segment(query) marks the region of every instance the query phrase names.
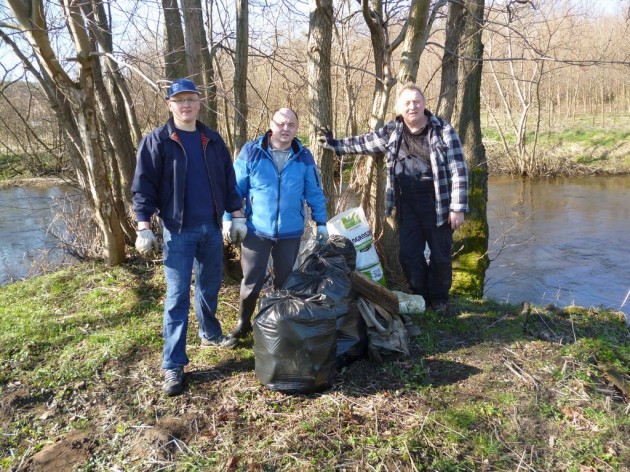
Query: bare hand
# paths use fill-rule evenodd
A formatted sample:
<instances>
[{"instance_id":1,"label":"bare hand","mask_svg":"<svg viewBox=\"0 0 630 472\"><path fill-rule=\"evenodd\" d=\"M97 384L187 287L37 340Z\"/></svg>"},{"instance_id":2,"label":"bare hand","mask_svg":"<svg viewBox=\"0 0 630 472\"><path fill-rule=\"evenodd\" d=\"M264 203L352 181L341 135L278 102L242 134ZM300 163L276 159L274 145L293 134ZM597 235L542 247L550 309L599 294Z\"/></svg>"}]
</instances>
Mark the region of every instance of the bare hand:
<instances>
[{"instance_id":1,"label":"bare hand","mask_svg":"<svg viewBox=\"0 0 630 472\"><path fill-rule=\"evenodd\" d=\"M455 212L451 211L448 218L448 222L451 226L452 229L455 230L459 228L464 222L464 212Z\"/></svg>"}]
</instances>

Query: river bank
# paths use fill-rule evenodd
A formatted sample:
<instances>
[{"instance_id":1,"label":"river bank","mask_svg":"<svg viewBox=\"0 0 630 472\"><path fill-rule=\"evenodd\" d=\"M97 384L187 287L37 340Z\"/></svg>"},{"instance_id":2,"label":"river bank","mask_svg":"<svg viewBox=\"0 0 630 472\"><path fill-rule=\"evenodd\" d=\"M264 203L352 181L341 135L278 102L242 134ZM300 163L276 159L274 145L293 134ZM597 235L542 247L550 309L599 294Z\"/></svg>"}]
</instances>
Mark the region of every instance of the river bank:
<instances>
[{"instance_id":1,"label":"river bank","mask_svg":"<svg viewBox=\"0 0 630 472\"><path fill-rule=\"evenodd\" d=\"M600 306L628 311L630 306L624 298L630 289L630 257L619 234L630 234L630 177L619 176L539 179L504 176L490 176L488 208L490 267L486 273L485 296L504 302L516 304L526 300L540 305L553 304L561 307L575 305L587 307ZM61 204L60 198L66 190L38 185L34 187L13 187L0 190L0 238L3 242L0 252L0 285L54 269L54 263L46 263L52 254L57 262L63 259L63 250L52 235L50 226L53 216L49 206Z\"/></svg>"},{"instance_id":2,"label":"river bank","mask_svg":"<svg viewBox=\"0 0 630 472\"><path fill-rule=\"evenodd\" d=\"M55 186L64 185L68 184L68 180L60 177L51 176L47 177L29 177L17 178L6 180L0 180L0 189L15 187L32 187L37 188Z\"/></svg>"},{"instance_id":3,"label":"river bank","mask_svg":"<svg viewBox=\"0 0 630 472\"><path fill-rule=\"evenodd\" d=\"M198 345L196 319L192 315L188 339L187 389L180 397L166 398L160 390L161 327L164 281L160 264L140 259L113 269L98 263L82 263L68 270L0 287L0 465L7 470L45 470L55 472L76 468L94 470L276 470L299 471L340 470L516 470L525 466L531 470L623 470L630 468L630 417L627 413L628 394L623 382L630 379L630 333L620 314L609 311L509 305L466 299L454 299L454 317L441 318L430 310L413 318L421 333L412 340L410 356L386 358L382 364L366 357L337 372L332 388L319 394L288 394L272 390L258 383L251 335L235 350L204 349ZM227 332L237 321L238 281L227 280L220 293L219 318Z\"/></svg>"}]
</instances>

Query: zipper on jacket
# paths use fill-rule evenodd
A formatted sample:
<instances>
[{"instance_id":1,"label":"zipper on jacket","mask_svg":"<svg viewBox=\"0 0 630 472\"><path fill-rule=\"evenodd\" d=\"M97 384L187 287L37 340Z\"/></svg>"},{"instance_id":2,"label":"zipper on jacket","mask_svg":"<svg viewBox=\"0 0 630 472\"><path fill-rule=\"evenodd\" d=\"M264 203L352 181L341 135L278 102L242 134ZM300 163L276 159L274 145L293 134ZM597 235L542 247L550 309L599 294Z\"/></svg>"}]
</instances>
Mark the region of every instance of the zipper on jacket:
<instances>
[{"instance_id":1,"label":"zipper on jacket","mask_svg":"<svg viewBox=\"0 0 630 472\"><path fill-rule=\"evenodd\" d=\"M185 148L181 142L179 137L175 131L174 133L177 139L173 139L181 148L185 158L184 181L184 198L185 200L186 180L186 175L187 171L188 159ZM183 216L184 208L184 203L182 200L182 215L181 220L179 225L178 234L180 234L183 227L183 223L184 215Z\"/></svg>"},{"instance_id":2,"label":"zipper on jacket","mask_svg":"<svg viewBox=\"0 0 630 472\"><path fill-rule=\"evenodd\" d=\"M293 153L289 159L288 158L283 168L282 172L279 173L269 149L264 149L261 145L261 149L266 152L267 156L271 161L274 168L278 176L277 185L278 185L277 208L275 230L275 240L278 241L279 237L279 219L280 215L281 193L281 175L289 164L291 162L297 158L297 156L301 150L297 153Z\"/></svg>"},{"instance_id":3,"label":"zipper on jacket","mask_svg":"<svg viewBox=\"0 0 630 472\"><path fill-rule=\"evenodd\" d=\"M279 219L280 215L281 191L281 173L277 172L278 176L278 190L277 205L276 226L275 234L276 238L276 242L278 240L279 232Z\"/></svg>"}]
</instances>

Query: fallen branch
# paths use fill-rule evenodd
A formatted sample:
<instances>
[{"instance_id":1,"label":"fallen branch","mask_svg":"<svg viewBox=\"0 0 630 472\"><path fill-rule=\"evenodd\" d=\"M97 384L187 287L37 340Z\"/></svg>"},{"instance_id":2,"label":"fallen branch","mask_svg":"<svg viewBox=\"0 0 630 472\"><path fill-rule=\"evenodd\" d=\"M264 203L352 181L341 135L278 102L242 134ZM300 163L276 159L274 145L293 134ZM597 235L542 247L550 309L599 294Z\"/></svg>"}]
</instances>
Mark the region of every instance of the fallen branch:
<instances>
[{"instance_id":1,"label":"fallen branch","mask_svg":"<svg viewBox=\"0 0 630 472\"><path fill-rule=\"evenodd\" d=\"M504 356L504 365L515 375L524 383L530 387L536 389L539 385L539 381L512 360Z\"/></svg>"}]
</instances>

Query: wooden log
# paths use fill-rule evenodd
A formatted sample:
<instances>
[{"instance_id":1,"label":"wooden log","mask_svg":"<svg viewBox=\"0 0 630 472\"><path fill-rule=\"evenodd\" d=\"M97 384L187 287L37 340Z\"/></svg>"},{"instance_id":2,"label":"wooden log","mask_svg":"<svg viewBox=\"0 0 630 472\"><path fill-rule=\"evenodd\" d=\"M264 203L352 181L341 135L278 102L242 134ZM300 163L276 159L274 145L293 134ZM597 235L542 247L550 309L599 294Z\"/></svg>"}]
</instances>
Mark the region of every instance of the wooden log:
<instances>
[{"instance_id":1,"label":"wooden log","mask_svg":"<svg viewBox=\"0 0 630 472\"><path fill-rule=\"evenodd\" d=\"M608 381L614 385L623 395L627 400L630 400L630 382L618 371L610 366L598 362L598 366L603 372Z\"/></svg>"},{"instance_id":2,"label":"wooden log","mask_svg":"<svg viewBox=\"0 0 630 472\"><path fill-rule=\"evenodd\" d=\"M360 295L384 309L391 314L399 314L399 301L396 294L371 279L362 273L357 271L352 271L350 275L353 290L360 294Z\"/></svg>"}]
</instances>

